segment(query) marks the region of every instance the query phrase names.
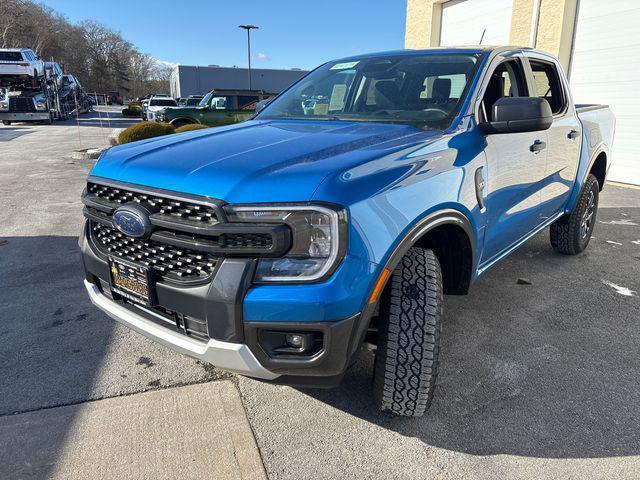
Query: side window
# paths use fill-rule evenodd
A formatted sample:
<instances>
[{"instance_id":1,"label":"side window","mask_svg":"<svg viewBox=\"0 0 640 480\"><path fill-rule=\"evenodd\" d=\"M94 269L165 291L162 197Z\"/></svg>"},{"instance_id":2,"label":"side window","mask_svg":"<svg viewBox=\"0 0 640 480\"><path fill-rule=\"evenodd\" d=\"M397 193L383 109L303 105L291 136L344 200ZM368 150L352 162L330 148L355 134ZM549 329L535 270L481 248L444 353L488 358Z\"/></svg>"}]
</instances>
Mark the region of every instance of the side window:
<instances>
[{"instance_id":1,"label":"side window","mask_svg":"<svg viewBox=\"0 0 640 480\"><path fill-rule=\"evenodd\" d=\"M548 101L554 114L561 112L565 107L565 102L561 82L555 65L551 63L538 60L530 59L530 63L533 74L534 80L535 95Z\"/></svg>"},{"instance_id":2,"label":"side window","mask_svg":"<svg viewBox=\"0 0 640 480\"><path fill-rule=\"evenodd\" d=\"M521 62L515 59L503 62L496 67L492 74L481 103L481 116L483 117L480 121L486 120L491 121L492 109L496 101L504 97L524 97L528 96L524 73Z\"/></svg>"}]
</instances>

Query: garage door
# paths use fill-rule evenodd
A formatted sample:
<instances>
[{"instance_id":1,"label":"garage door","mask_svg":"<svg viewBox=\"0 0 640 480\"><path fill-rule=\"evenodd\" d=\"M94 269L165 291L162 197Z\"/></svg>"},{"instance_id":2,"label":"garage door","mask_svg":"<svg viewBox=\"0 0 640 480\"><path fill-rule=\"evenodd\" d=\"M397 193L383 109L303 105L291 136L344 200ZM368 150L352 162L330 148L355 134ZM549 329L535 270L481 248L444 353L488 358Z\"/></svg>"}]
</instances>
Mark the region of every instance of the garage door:
<instances>
[{"instance_id":1,"label":"garage door","mask_svg":"<svg viewBox=\"0 0 640 480\"><path fill-rule=\"evenodd\" d=\"M632 122L640 110L640 97L638 93L637 84L640 68L637 58L640 50L640 36L638 32L640 24L640 2L636 0L580 0L579 6L571 67L570 78L575 103L604 103L609 105L617 118L613 154L613 162L609 175L610 180L636 184L640 184L640 148L637 139L637 122Z\"/></svg>"},{"instance_id":2,"label":"garage door","mask_svg":"<svg viewBox=\"0 0 640 480\"><path fill-rule=\"evenodd\" d=\"M464 45L478 45L482 37L482 45L509 45L509 37L513 0L455 0L444 3L442 9L442 18L440 42L441 46Z\"/></svg>"}]
</instances>

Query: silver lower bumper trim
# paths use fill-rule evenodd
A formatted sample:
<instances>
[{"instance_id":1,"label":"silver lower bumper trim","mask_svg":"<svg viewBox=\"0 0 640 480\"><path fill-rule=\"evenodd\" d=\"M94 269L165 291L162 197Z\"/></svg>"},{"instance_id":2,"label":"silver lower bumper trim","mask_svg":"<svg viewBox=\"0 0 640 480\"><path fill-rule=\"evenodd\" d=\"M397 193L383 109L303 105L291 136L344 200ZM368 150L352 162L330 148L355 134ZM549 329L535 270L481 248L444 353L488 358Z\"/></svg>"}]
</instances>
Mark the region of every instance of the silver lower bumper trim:
<instances>
[{"instance_id":1,"label":"silver lower bumper trim","mask_svg":"<svg viewBox=\"0 0 640 480\"><path fill-rule=\"evenodd\" d=\"M192 339L182 334L172 331L153 322L117 304L101 293L97 286L85 280L85 286L93 304L102 310L115 320L127 326L141 334L170 348L184 354L226 370L253 377L270 380L280 376L264 368L246 345L219 341L211 338L207 343Z\"/></svg>"}]
</instances>

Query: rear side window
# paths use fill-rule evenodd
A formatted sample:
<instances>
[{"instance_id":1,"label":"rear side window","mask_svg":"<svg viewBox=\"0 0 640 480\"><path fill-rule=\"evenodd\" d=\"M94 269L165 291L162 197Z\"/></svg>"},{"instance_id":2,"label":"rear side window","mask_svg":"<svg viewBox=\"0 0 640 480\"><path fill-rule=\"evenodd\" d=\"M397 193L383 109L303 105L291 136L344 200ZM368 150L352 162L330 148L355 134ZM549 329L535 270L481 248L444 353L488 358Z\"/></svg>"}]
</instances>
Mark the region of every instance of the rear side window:
<instances>
[{"instance_id":1,"label":"rear side window","mask_svg":"<svg viewBox=\"0 0 640 480\"><path fill-rule=\"evenodd\" d=\"M555 65L551 63L538 60L530 59L530 63L533 74L534 80L535 95L548 101L554 114L558 114L565 109L565 101L559 76Z\"/></svg>"},{"instance_id":2,"label":"rear side window","mask_svg":"<svg viewBox=\"0 0 640 480\"><path fill-rule=\"evenodd\" d=\"M10 52L4 51L6 52L0 52L0 61L13 62L22 62L23 60L21 52Z\"/></svg>"}]
</instances>

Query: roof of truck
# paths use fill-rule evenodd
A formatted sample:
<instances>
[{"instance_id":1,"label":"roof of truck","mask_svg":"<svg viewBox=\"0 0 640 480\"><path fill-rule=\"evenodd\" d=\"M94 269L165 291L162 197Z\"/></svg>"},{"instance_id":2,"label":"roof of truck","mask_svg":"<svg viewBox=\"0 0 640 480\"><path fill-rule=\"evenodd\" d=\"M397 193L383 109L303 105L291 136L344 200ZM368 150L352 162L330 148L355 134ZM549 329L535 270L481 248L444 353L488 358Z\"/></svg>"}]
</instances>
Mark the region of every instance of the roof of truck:
<instances>
[{"instance_id":1,"label":"roof of truck","mask_svg":"<svg viewBox=\"0 0 640 480\"><path fill-rule=\"evenodd\" d=\"M530 47L514 46L486 45L471 45L469 46L458 46L436 47L431 47L427 49L406 49L387 51L369 53L346 57L337 60L339 61L354 60L379 56L402 55L440 54L455 53L487 53L500 51L519 50L534 50Z\"/></svg>"}]
</instances>

